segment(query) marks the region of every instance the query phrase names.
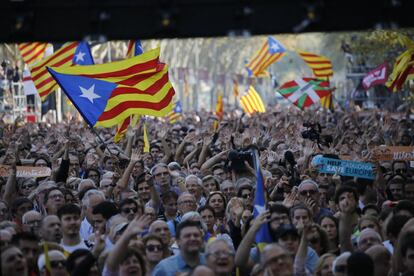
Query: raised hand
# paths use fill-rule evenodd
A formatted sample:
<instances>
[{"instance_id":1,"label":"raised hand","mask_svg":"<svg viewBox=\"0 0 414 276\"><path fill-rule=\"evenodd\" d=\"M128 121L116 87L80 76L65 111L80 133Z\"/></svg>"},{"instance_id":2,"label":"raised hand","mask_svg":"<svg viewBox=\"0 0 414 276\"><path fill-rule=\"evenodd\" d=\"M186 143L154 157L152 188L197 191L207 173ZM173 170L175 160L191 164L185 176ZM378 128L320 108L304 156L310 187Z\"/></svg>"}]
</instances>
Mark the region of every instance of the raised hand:
<instances>
[{"instance_id":1,"label":"raised hand","mask_svg":"<svg viewBox=\"0 0 414 276\"><path fill-rule=\"evenodd\" d=\"M139 234L140 233L144 232L144 229L148 226L151 221L151 217L148 216L144 214L145 215L143 215L139 217L135 217L129 224L127 228L124 233L127 237L131 238Z\"/></svg>"}]
</instances>

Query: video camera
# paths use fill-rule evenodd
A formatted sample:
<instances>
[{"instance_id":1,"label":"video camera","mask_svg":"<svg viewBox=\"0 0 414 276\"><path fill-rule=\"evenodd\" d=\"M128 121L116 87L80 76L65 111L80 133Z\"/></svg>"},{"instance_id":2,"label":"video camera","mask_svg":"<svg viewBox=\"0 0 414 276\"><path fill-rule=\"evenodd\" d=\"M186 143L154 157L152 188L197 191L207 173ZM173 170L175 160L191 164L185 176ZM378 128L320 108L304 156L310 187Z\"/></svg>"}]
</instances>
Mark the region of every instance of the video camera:
<instances>
[{"instance_id":1,"label":"video camera","mask_svg":"<svg viewBox=\"0 0 414 276\"><path fill-rule=\"evenodd\" d=\"M257 146L253 145L248 146L248 147L240 149L234 149L230 151L228 155L228 159L226 163L226 167L227 167L229 171L233 171L237 173L241 173L245 171L245 163L244 163L246 160L253 169L254 167L253 157L254 159L253 150L253 149L257 149Z\"/></svg>"},{"instance_id":2,"label":"video camera","mask_svg":"<svg viewBox=\"0 0 414 276\"><path fill-rule=\"evenodd\" d=\"M333 141L333 137L330 135L321 135L323 127L318 123L305 122L302 126L307 128L307 130L303 131L301 134L304 139L308 139L312 141L317 143L318 147L318 148L322 150L321 146L324 146L329 147L330 145Z\"/></svg>"}]
</instances>

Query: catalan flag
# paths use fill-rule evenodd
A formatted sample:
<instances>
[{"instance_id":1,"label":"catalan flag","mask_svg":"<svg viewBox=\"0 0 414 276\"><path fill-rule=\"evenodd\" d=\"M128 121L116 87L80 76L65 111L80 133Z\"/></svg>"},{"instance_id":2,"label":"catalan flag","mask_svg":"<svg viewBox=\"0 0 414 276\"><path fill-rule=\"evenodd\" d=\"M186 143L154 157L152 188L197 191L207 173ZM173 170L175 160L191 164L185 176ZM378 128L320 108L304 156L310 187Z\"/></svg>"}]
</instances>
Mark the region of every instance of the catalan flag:
<instances>
[{"instance_id":1,"label":"catalan flag","mask_svg":"<svg viewBox=\"0 0 414 276\"><path fill-rule=\"evenodd\" d=\"M115 136L114 137L114 142L117 143L122 140L126 133L129 125L136 125L140 117L141 116L135 115L134 116L130 116L125 119L124 121L119 124L118 124ZM128 58L129 58L140 55L143 53L143 49L140 40L131 40L128 42L127 57Z\"/></svg>"},{"instance_id":2,"label":"catalan flag","mask_svg":"<svg viewBox=\"0 0 414 276\"><path fill-rule=\"evenodd\" d=\"M44 58L46 49L49 45L47 43L33 42L34 43L28 42L30 43L22 43L18 45L19 51L23 59L24 63L25 63L30 66L31 66L37 62Z\"/></svg>"},{"instance_id":3,"label":"catalan flag","mask_svg":"<svg viewBox=\"0 0 414 276\"><path fill-rule=\"evenodd\" d=\"M179 120L181 120L182 116L182 106L180 101L178 100L177 100L174 105L174 108L167 116L170 123L171 124L173 124Z\"/></svg>"},{"instance_id":4,"label":"catalan flag","mask_svg":"<svg viewBox=\"0 0 414 276\"><path fill-rule=\"evenodd\" d=\"M266 111L264 104L260 96L254 88L253 86L250 86L247 94L241 97L240 99L240 103L242 108L245 113L251 114L255 112L259 112L262 113Z\"/></svg>"},{"instance_id":5,"label":"catalan flag","mask_svg":"<svg viewBox=\"0 0 414 276\"><path fill-rule=\"evenodd\" d=\"M398 57L394 65L392 73L389 76L386 85L391 91L395 92L399 91L407 80L414 79L414 46L411 46Z\"/></svg>"},{"instance_id":6,"label":"catalan flag","mask_svg":"<svg viewBox=\"0 0 414 276\"><path fill-rule=\"evenodd\" d=\"M133 115L128 117L121 123L117 125L117 131L114 137L114 142L116 143L120 142L125 135L127 131L129 125L134 126L136 125L140 118L140 115Z\"/></svg>"},{"instance_id":7,"label":"catalan flag","mask_svg":"<svg viewBox=\"0 0 414 276\"><path fill-rule=\"evenodd\" d=\"M47 68L51 74L90 126L94 126L111 127L120 123L128 117L135 114L158 116L164 116L170 112L172 108L172 99L175 93L174 89L168 77L168 67L164 64L158 62L159 52L159 48L129 59L116 62L96 65L67 67L64 68L58 67Z\"/></svg>"},{"instance_id":8,"label":"catalan flag","mask_svg":"<svg viewBox=\"0 0 414 276\"><path fill-rule=\"evenodd\" d=\"M326 80L327 79L331 76L333 75L333 70L331 61L326 57L324 56L318 55L311 53L300 51L299 50L299 54L305 62L312 70L315 76L315 77Z\"/></svg>"},{"instance_id":9,"label":"catalan flag","mask_svg":"<svg viewBox=\"0 0 414 276\"><path fill-rule=\"evenodd\" d=\"M247 64L246 67L249 76L254 75L252 76L261 77L269 75L266 69L273 63L279 60L284 56L286 51L284 47L274 38L269 36L267 40L259 50L255 54Z\"/></svg>"},{"instance_id":10,"label":"catalan flag","mask_svg":"<svg viewBox=\"0 0 414 276\"><path fill-rule=\"evenodd\" d=\"M38 62L30 69L33 81L40 96L43 102L49 94L53 92L56 87L57 89L57 84L52 77L48 72L46 67L64 67L71 66L75 64L84 65L93 64L93 60L90 52L88 44L85 42L71 42L64 45L56 52L45 59Z\"/></svg>"},{"instance_id":11,"label":"catalan flag","mask_svg":"<svg viewBox=\"0 0 414 276\"><path fill-rule=\"evenodd\" d=\"M127 53L126 57L129 58L134 57L132 56L137 56L143 53L143 50L142 45L140 40L129 40L128 44Z\"/></svg>"},{"instance_id":12,"label":"catalan flag","mask_svg":"<svg viewBox=\"0 0 414 276\"><path fill-rule=\"evenodd\" d=\"M300 78L295 80L287 82L281 86L278 92L284 97L292 103L302 109L306 108L319 101L323 98L327 96L332 93L332 88L329 87L329 82L314 78Z\"/></svg>"}]
</instances>

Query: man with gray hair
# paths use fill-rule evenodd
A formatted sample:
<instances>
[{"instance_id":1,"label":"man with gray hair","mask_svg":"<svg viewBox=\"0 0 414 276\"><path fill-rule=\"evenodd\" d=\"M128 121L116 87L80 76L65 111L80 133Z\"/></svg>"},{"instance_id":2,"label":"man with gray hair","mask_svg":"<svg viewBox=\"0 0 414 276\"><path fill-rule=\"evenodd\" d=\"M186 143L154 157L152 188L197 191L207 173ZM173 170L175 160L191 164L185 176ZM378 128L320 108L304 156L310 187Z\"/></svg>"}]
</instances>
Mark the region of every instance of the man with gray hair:
<instances>
[{"instance_id":1,"label":"man with gray hair","mask_svg":"<svg viewBox=\"0 0 414 276\"><path fill-rule=\"evenodd\" d=\"M320 218L324 216L331 216L333 215L331 211L325 208L321 208L319 204L319 198L320 196L318 184L314 181L310 179L306 179L300 183L298 188L299 200L304 204L312 211L313 215L313 219L316 223Z\"/></svg>"},{"instance_id":2,"label":"man with gray hair","mask_svg":"<svg viewBox=\"0 0 414 276\"><path fill-rule=\"evenodd\" d=\"M82 211L85 217L84 218L81 224L80 233L82 240L88 240L89 236L93 233L93 208L100 203L104 201L105 201L105 195L102 191L94 189L90 189L92 190L87 191L82 199Z\"/></svg>"},{"instance_id":3,"label":"man with gray hair","mask_svg":"<svg viewBox=\"0 0 414 276\"><path fill-rule=\"evenodd\" d=\"M235 252L233 247L229 245L227 241L218 237L217 239L207 244L206 251L205 250L206 262L207 266L213 270L216 275L220 276L231 275L234 268L234 260Z\"/></svg>"},{"instance_id":4,"label":"man with gray hair","mask_svg":"<svg viewBox=\"0 0 414 276\"><path fill-rule=\"evenodd\" d=\"M293 270L293 257L289 254L287 250L278 244L272 243L265 246L261 255L261 264L264 271L264 275L292 276L294 271Z\"/></svg>"},{"instance_id":5,"label":"man with gray hair","mask_svg":"<svg viewBox=\"0 0 414 276\"><path fill-rule=\"evenodd\" d=\"M333 263L333 272L335 276L346 276L347 274L347 261L350 255L352 254L349 252L343 252L342 254L337 257L336 258Z\"/></svg>"},{"instance_id":6,"label":"man with gray hair","mask_svg":"<svg viewBox=\"0 0 414 276\"><path fill-rule=\"evenodd\" d=\"M359 236L357 241L358 249L359 251L364 252L372 246L382 244L382 239L380 235L374 230L370 228L367 228L362 231L361 230L360 236Z\"/></svg>"},{"instance_id":7,"label":"man with gray hair","mask_svg":"<svg viewBox=\"0 0 414 276\"><path fill-rule=\"evenodd\" d=\"M198 206L204 206L206 202L206 198L202 195L203 186L202 185L202 180L198 177L195 175L188 175L185 179L185 186L188 192L193 195L196 199Z\"/></svg>"},{"instance_id":8,"label":"man with gray hair","mask_svg":"<svg viewBox=\"0 0 414 276\"><path fill-rule=\"evenodd\" d=\"M34 210L27 211L22 217L23 231L28 232L30 232L34 234L38 237L39 237L39 232L42 215L38 212Z\"/></svg>"}]
</instances>

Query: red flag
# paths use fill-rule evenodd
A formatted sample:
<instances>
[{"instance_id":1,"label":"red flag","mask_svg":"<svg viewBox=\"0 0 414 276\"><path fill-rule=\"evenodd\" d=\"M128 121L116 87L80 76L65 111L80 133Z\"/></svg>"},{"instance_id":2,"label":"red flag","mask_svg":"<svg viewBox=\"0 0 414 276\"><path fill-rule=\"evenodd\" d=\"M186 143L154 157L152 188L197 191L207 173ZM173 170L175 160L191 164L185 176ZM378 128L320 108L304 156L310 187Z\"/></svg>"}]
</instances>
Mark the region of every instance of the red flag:
<instances>
[{"instance_id":1,"label":"red flag","mask_svg":"<svg viewBox=\"0 0 414 276\"><path fill-rule=\"evenodd\" d=\"M387 63L383 63L374 69L367 73L367 74L363 79L362 84L365 90L367 90L372 87L376 85L385 84L388 78L388 67Z\"/></svg>"}]
</instances>

